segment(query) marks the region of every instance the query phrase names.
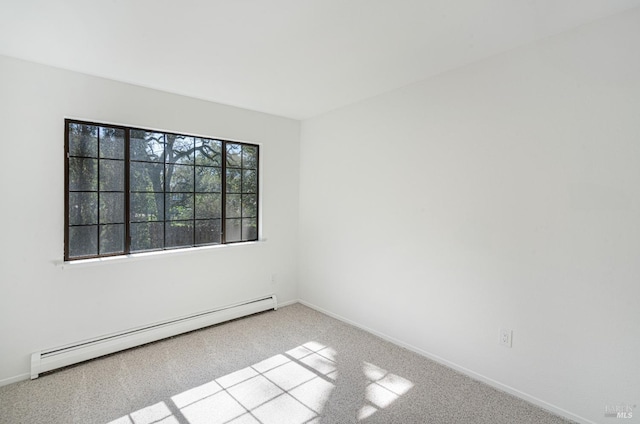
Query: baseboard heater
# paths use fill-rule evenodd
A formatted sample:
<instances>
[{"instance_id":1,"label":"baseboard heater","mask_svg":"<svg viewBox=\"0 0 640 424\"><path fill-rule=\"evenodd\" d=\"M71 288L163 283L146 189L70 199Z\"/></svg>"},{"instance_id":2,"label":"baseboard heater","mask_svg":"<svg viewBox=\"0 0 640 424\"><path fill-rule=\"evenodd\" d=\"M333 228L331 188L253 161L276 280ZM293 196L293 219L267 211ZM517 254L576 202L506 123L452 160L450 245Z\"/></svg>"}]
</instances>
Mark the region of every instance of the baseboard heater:
<instances>
[{"instance_id":1,"label":"baseboard heater","mask_svg":"<svg viewBox=\"0 0 640 424\"><path fill-rule=\"evenodd\" d=\"M267 296L203 312L103 336L55 348L33 353L31 357L31 379L35 379L42 373L120 351L209 326L256 313L277 308L277 299L275 295Z\"/></svg>"}]
</instances>

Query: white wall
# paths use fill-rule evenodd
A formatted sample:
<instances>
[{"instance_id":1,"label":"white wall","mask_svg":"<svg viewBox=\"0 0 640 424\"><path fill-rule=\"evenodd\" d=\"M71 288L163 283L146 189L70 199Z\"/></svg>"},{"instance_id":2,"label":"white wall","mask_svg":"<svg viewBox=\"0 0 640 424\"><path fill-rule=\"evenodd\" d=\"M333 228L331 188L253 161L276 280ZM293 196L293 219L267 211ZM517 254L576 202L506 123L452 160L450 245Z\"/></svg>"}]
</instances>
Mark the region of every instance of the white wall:
<instances>
[{"instance_id":1,"label":"white wall","mask_svg":"<svg viewBox=\"0 0 640 424\"><path fill-rule=\"evenodd\" d=\"M605 405L640 404L640 136L640 9L558 36L303 122L302 130L300 198L300 298L306 302L445 361L564 414L584 421L603 422ZM497 345L501 326L514 330L513 349Z\"/></svg>"},{"instance_id":2,"label":"white wall","mask_svg":"<svg viewBox=\"0 0 640 424\"><path fill-rule=\"evenodd\" d=\"M29 370L29 355L35 351L240 301L275 292L282 303L297 299L296 262L300 122L174 95L7 58L0 57L0 107L2 159L0 166L1 203L0 268L0 385L24 376ZM60 266L63 256L64 206L64 117L124 124L260 143L263 175L262 208L264 242L201 250L196 252L162 254L142 259L121 259L93 265ZM271 274L276 274L276 285L271 282Z\"/></svg>"}]
</instances>

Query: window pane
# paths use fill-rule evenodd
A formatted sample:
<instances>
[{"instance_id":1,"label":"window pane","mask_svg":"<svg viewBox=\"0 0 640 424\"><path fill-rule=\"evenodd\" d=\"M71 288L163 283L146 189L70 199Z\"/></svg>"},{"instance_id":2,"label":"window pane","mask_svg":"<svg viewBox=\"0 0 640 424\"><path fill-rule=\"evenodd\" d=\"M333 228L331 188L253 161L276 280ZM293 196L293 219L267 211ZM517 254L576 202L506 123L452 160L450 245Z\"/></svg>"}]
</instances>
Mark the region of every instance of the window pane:
<instances>
[{"instance_id":1,"label":"window pane","mask_svg":"<svg viewBox=\"0 0 640 424\"><path fill-rule=\"evenodd\" d=\"M100 224L115 223L124 223L124 193L100 193Z\"/></svg>"},{"instance_id":2,"label":"window pane","mask_svg":"<svg viewBox=\"0 0 640 424\"><path fill-rule=\"evenodd\" d=\"M100 127L100 139L99 143L100 151L100 157L103 158L124 159L124 130L120 129L105 127Z\"/></svg>"},{"instance_id":3,"label":"window pane","mask_svg":"<svg viewBox=\"0 0 640 424\"><path fill-rule=\"evenodd\" d=\"M241 167L241 154L242 148L240 144L227 143L226 147L226 163L228 167L234 167L238 168Z\"/></svg>"},{"instance_id":4,"label":"window pane","mask_svg":"<svg viewBox=\"0 0 640 424\"><path fill-rule=\"evenodd\" d=\"M242 241L257 240L257 220L254 218L250 219L242 219Z\"/></svg>"},{"instance_id":5,"label":"window pane","mask_svg":"<svg viewBox=\"0 0 640 424\"><path fill-rule=\"evenodd\" d=\"M162 249L164 245L164 222L153 222L151 223L131 223L130 227L131 237L131 252L138 251Z\"/></svg>"},{"instance_id":6,"label":"window pane","mask_svg":"<svg viewBox=\"0 0 640 424\"><path fill-rule=\"evenodd\" d=\"M226 216L229 218L237 218L241 217L241 195L237 195L226 195Z\"/></svg>"},{"instance_id":7,"label":"window pane","mask_svg":"<svg viewBox=\"0 0 640 424\"><path fill-rule=\"evenodd\" d=\"M166 222L166 243L165 247L176 247L193 246L193 221L180 221L178 222Z\"/></svg>"},{"instance_id":8,"label":"window pane","mask_svg":"<svg viewBox=\"0 0 640 424\"><path fill-rule=\"evenodd\" d=\"M221 192L221 168L205 167L195 167L195 181L196 185L195 188L196 192Z\"/></svg>"},{"instance_id":9,"label":"window pane","mask_svg":"<svg viewBox=\"0 0 640 424\"><path fill-rule=\"evenodd\" d=\"M195 244L219 244L221 241L221 223L219 219L215 219L213 220L204 220L196 221L196 225Z\"/></svg>"},{"instance_id":10,"label":"window pane","mask_svg":"<svg viewBox=\"0 0 640 424\"><path fill-rule=\"evenodd\" d=\"M216 193L217 194L196 194L195 197L196 200L195 205L195 218L198 219L221 218L221 195Z\"/></svg>"},{"instance_id":11,"label":"window pane","mask_svg":"<svg viewBox=\"0 0 640 424\"><path fill-rule=\"evenodd\" d=\"M257 217L257 195L242 195L242 217L248 217L253 218Z\"/></svg>"},{"instance_id":12,"label":"window pane","mask_svg":"<svg viewBox=\"0 0 640 424\"><path fill-rule=\"evenodd\" d=\"M241 193L241 179L242 171L239 169L226 169L226 193Z\"/></svg>"},{"instance_id":13,"label":"window pane","mask_svg":"<svg viewBox=\"0 0 640 424\"><path fill-rule=\"evenodd\" d=\"M99 180L100 186L100 191L124 191L124 161L116 160L100 160L100 176Z\"/></svg>"},{"instance_id":14,"label":"window pane","mask_svg":"<svg viewBox=\"0 0 640 424\"><path fill-rule=\"evenodd\" d=\"M193 194L177 193L170 194L166 194L166 202L167 220L179 220L194 219Z\"/></svg>"},{"instance_id":15,"label":"window pane","mask_svg":"<svg viewBox=\"0 0 640 424\"><path fill-rule=\"evenodd\" d=\"M94 159L73 158L69 158L69 191L93 191L97 190L98 160Z\"/></svg>"},{"instance_id":16,"label":"window pane","mask_svg":"<svg viewBox=\"0 0 640 424\"><path fill-rule=\"evenodd\" d=\"M153 163L131 162L130 169L130 181L131 191L164 192L164 164Z\"/></svg>"},{"instance_id":17,"label":"window pane","mask_svg":"<svg viewBox=\"0 0 640 424\"><path fill-rule=\"evenodd\" d=\"M164 220L164 199L165 195L162 193L132 193L130 197L130 219L132 222L155 221L160 221Z\"/></svg>"},{"instance_id":18,"label":"window pane","mask_svg":"<svg viewBox=\"0 0 640 424\"><path fill-rule=\"evenodd\" d=\"M69 225L80 225L97 224L98 216L97 193L93 192L86 193L84 192L69 192Z\"/></svg>"},{"instance_id":19,"label":"window pane","mask_svg":"<svg viewBox=\"0 0 640 424\"><path fill-rule=\"evenodd\" d=\"M218 166L222 166L221 156L222 146L222 142L218 140L205 139L201 138L195 138L195 162L197 165Z\"/></svg>"},{"instance_id":20,"label":"window pane","mask_svg":"<svg viewBox=\"0 0 640 424\"><path fill-rule=\"evenodd\" d=\"M226 219L226 236L225 238L227 242L241 241L241 219Z\"/></svg>"},{"instance_id":21,"label":"window pane","mask_svg":"<svg viewBox=\"0 0 640 424\"><path fill-rule=\"evenodd\" d=\"M98 139L97 137L98 131L96 126L77 124L71 123L73 124L69 124L69 154L72 156L97 157L98 149Z\"/></svg>"},{"instance_id":22,"label":"window pane","mask_svg":"<svg viewBox=\"0 0 640 424\"><path fill-rule=\"evenodd\" d=\"M157 162L164 162L164 133L148 132L140 130L131 130L130 137L130 156L131 160L135 160Z\"/></svg>"},{"instance_id":23,"label":"window pane","mask_svg":"<svg viewBox=\"0 0 640 424\"><path fill-rule=\"evenodd\" d=\"M256 147L252 146L243 145L242 152L242 160L243 158L242 167L245 168L250 168L257 169L258 159L258 151Z\"/></svg>"},{"instance_id":24,"label":"window pane","mask_svg":"<svg viewBox=\"0 0 640 424\"><path fill-rule=\"evenodd\" d=\"M100 254L107 254L120 253L124 251L124 236L125 228L124 224L120 224L116 225L102 225L100 235Z\"/></svg>"},{"instance_id":25,"label":"window pane","mask_svg":"<svg viewBox=\"0 0 640 424\"><path fill-rule=\"evenodd\" d=\"M185 136L170 134L166 134L166 163L174 163L193 164L194 154L194 138Z\"/></svg>"},{"instance_id":26,"label":"window pane","mask_svg":"<svg viewBox=\"0 0 640 424\"><path fill-rule=\"evenodd\" d=\"M243 170L242 189L242 193L257 193L257 170Z\"/></svg>"},{"instance_id":27,"label":"window pane","mask_svg":"<svg viewBox=\"0 0 640 424\"><path fill-rule=\"evenodd\" d=\"M69 257L92 256L97 255L98 225L94 226L69 227Z\"/></svg>"},{"instance_id":28,"label":"window pane","mask_svg":"<svg viewBox=\"0 0 640 424\"><path fill-rule=\"evenodd\" d=\"M187 165L171 164L166 166L166 173L165 171L167 185L166 190L170 192L193 192L194 188L194 167Z\"/></svg>"}]
</instances>

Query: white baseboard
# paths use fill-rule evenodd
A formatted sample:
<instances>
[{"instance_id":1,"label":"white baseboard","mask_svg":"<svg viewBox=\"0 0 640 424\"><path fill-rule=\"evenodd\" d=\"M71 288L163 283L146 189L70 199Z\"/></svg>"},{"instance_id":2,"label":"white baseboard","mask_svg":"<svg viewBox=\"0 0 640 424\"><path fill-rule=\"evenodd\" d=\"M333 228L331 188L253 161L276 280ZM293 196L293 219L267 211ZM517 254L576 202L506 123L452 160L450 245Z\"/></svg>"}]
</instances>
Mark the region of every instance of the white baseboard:
<instances>
[{"instance_id":1,"label":"white baseboard","mask_svg":"<svg viewBox=\"0 0 640 424\"><path fill-rule=\"evenodd\" d=\"M15 383L22 381L28 380L30 378L30 374L29 373L25 373L16 376L7 378L0 380L0 387Z\"/></svg>"},{"instance_id":2,"label":"white baseboard","mask_svg":"<svg viewBox=\"0 0 640 424\"><path fill-rule=\"evenodd\" d=\"M298 299L293 299L295 300L291 300L284 302L279 302L277 306L279 307L277 308L288 306L293 304L300 303Z\"/></svg>"},{"instance_id":3,"label":"white baseboard","mask_svg":"<svg viewBox=\"0 0 640 424\"><path fill-rule=\"evenodd\" d=\"M457 371L475 380L480 381L490 386L524 400L562 417L584 424L598 424L595 422L587 419L557 406L505 384L483 375L432 353L423 350L414 346L341 316L331 312L309 302L300 299L298 302L317 311L327 315L377 336L396 345L400 346Z\"/></svg>"}]
</instances>

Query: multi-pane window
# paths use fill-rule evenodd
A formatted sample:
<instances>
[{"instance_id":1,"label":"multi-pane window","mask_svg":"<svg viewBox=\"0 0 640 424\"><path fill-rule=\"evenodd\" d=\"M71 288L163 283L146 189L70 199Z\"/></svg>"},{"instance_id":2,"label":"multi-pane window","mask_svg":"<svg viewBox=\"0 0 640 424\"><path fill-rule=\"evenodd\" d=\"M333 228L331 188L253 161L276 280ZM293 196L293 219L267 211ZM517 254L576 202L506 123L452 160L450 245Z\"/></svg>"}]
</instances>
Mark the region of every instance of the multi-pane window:
<instances>
[{"instance_id":1,"label":"multi-pane window","mask_svg":"<svg viewBox=\"0 0 640 424\"><path fill-rule=\"evenodd\" d=\"M116 255L146 251L258 240L258 146L250 144L124 127L67 120L65 133L66 161L66 213L65 260Z\"/></svg>"}]
</instances>

